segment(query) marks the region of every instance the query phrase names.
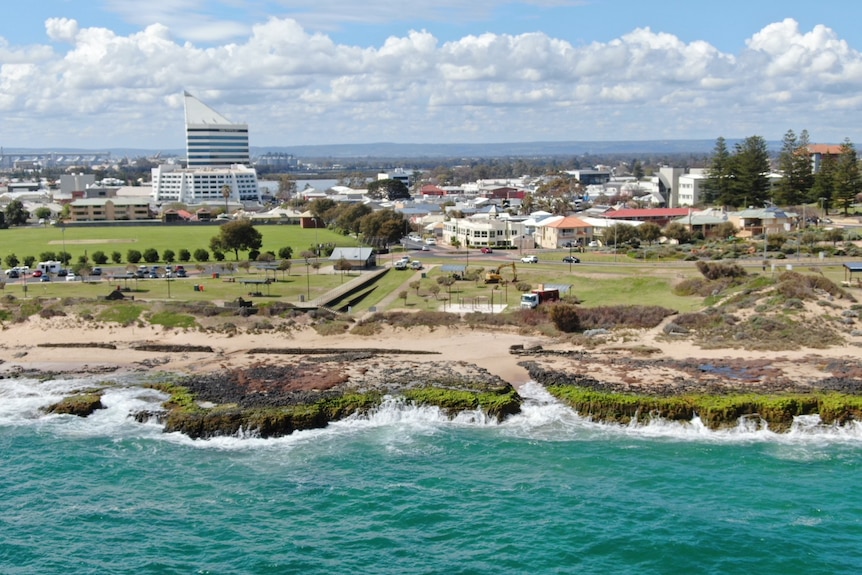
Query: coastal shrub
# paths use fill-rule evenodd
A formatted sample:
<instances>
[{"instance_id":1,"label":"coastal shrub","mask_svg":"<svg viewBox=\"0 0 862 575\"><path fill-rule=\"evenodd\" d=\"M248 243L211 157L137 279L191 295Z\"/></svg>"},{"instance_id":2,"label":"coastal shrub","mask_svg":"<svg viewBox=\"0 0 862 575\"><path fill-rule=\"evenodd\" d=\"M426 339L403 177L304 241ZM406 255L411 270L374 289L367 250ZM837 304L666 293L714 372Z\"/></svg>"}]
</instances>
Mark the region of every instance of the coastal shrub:
<instances>
[{"instance_id":1,"label":"coastal shrub","mask_svg":"<svg viewBox=\"0 0 862 575\"><path fill-rule=\"evenodd\" d=\"M313 327L317 333L323 336L328 336L341 335L350 330L350 323L345 321L339 321L325 320L313 323Z\"/></svg>"},{"instance_id":2,"label":"coastal shrub","mask_svg":"<svg viewBox=\"0 0 862 575\"><path fill-rule=\"evenodd\" d=\"M114 322L124 326L130 325L137 321L144 309L142 305L130 305L124 302L113 305L107 306L99 312L97 318L99 321Z\"/></svg>"},{"instance_id":3,"label":"coastal shrub","mask_svg":"<svg viewBox=\"0 0 862 575\"><path fill-rule=\"evenodd\" d=\"M190 328L196 326L195 318L192 316L171 311L166 310L153 313L147 318L151 325L160 325L166 328Z\"/></svg>"},{"instance_id":4,"label":"coastal shrub","mask_svg":"<svg viewBox=\"0 0 862 575\"><path fill-rule=\"evenodd\" d=\"M581 331L581 323L579 315L579 311L577 307L573 305L562 303L548 306L550 318L556 328L565 333L571 333Z\"/></svg>"},{"instance_id":5,"label":"coastal shrub","mask_svg":"<svg viewBox=\"0 0 862 575\"><path fill-rule=\"evenodd\" d=\"M582 329L595 329L599 328L612 329L626 328L635 329L646 329L656 327L667 317L678 312L671 309L655 306L624 305L626 306L602 306L591 308L579 308L579 316Z\"/></svg>"},{"instance_id":6,"label":"coastal shrub","mask_svg":"<svg viewBox=\"0 0 862 575\"><path fill-rule=\"evenodd\" d=\"M699 261L696 265L699 272L706 278L710 280L715 280L723 278L738 278L746 276L747 272L739 264L733 263L711 263L703 261Z\"/></svg>"}]
</instances>

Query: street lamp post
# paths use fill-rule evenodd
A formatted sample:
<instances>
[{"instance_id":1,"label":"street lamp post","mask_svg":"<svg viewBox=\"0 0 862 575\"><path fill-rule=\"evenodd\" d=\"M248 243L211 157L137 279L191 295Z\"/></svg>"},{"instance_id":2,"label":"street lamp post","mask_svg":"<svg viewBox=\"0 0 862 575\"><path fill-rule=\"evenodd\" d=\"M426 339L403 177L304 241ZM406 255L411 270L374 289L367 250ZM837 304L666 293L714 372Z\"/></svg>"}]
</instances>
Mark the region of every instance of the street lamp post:
<instances>
[{"instance_id":1,"label":"street lamp post","mask_svg":"<svg viewBox=\"0 0 862 575\"><path fill-rule=\"evenodd\" d=\"M306 300L308 301L310 298L310 290L309 269L309 263L308 258L305 258L306 271L307 287Z\"/></svg>"},{"instance_id":2,"label":"street lamp post","mask_svg":"<svg viewBox=\"0 0 862 575\"><path fill-rule=\"evenodd\" d=\"M61 260L64 267L67 265L66 251L65 236L65 226L61 221L62 244L63 253L61 257Z\"/></svg>"}]
</instances>

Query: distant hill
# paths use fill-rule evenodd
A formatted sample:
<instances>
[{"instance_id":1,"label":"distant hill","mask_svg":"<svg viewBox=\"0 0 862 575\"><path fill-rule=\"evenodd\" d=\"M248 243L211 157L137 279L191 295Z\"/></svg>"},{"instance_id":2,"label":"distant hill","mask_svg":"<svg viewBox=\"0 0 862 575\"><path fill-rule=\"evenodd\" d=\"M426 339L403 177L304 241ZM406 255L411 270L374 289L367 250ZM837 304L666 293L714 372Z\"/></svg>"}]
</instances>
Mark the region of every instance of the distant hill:
<instances>
[{"instance_id":1,"label":"distant hill","mask_svg":"<svg viewBox=\"0 0 862 575\"><path fill-rule=\"evenodd\" d=\"M538 157L627 154L710 154L715 146L715 140L645 140L641 141L603 141L519 142L488 144L409 144L385 142L375 143L251 147L252 156L258 156L268 152L291 154L298 158L328 158L337 159L360 158L473 158ZM163 157L184 156L186 152L182 149L151 150L128 148L114 148L98 150L89 150L70 148L4 148L4 155L26 154L88 154L110 152L113 157L151 157L158 153ZM782 142L767 142L770 151L778 151ZM740 140L727 139L727 144L730 149Z\"/></svg>"},{"instance_id":2,"label":"distant hill","mask_svg":"<svg viewBox=\"0 0 862 575\"><path fill-rule=\"evenodd\" d=\"M671 154L709 154L715 146L715 140L650 140L652 141L532 142L488 144L409 144L389 143L343 144L254 148L252 154L257 155L266 151L292 154L297 157L332 158L430 158L530 157L567 156L581 155L666 153ZM734 141L728 141L730 147Z\"/></svg>"}]
</instances>

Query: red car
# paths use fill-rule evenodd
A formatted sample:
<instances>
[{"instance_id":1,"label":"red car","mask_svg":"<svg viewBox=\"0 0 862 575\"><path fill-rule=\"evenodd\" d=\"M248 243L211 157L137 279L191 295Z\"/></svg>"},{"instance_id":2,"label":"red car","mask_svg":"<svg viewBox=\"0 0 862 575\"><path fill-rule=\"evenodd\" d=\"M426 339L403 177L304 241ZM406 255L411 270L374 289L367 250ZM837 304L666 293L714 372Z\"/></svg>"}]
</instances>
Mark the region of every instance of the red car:
<instances>
[{"instance_id":1,"label":"red car","mask_svg":"<svg viewBox=\"0 0 862 575\"><path fill-rule=\"evenodd\" d=\"M489 247L482 247L481 249L481 253L485 254L492 253L492 249Z\"/></svg>"},{"instance_id":2,"label":"red car","mask_svg":"<svg viewBox=\"0 0 862 575\"><path fill-rule=\"evenodd\" d=\"M34 270L32 274L32 277L37 278L41 277L43 274L44 273L40 270Z\"/></svg>"}]
</instances>

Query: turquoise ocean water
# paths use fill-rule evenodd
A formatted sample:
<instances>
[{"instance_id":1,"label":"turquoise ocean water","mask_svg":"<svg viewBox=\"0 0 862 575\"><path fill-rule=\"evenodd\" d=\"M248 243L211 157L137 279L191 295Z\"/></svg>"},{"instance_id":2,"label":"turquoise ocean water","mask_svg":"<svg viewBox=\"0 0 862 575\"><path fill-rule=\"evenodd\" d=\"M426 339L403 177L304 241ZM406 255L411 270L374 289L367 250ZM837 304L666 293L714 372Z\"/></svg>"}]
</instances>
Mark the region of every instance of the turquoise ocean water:
<instances>
[{"instance_id":1,"label":"turquoise ocean water","mask_svg":"<svg viewBox=\"0 0 862 575\"><path fill-rule=\"evenodd\" d=\"M721 433L706 431L696 421L684 426L658 423L636 428L593 424L552 400L536 385L523 389L529 400L522 414L500 424L470 413L451 422L433 409L420 409L392 401L370 417L350 419L320 430L272 440L249 437L198 441L162 432L158 425L134 423L128 412L157 405L164 397L131 384L104 396L108 408L87 419L42 415L38 409L83 384L83 380L0 380L0 574L101 573L368 573L372 574L573 573L857 573L862 564L862 428L818 430L805 419L787 436L741 428Z\"/></svg>"}]
</instances>

